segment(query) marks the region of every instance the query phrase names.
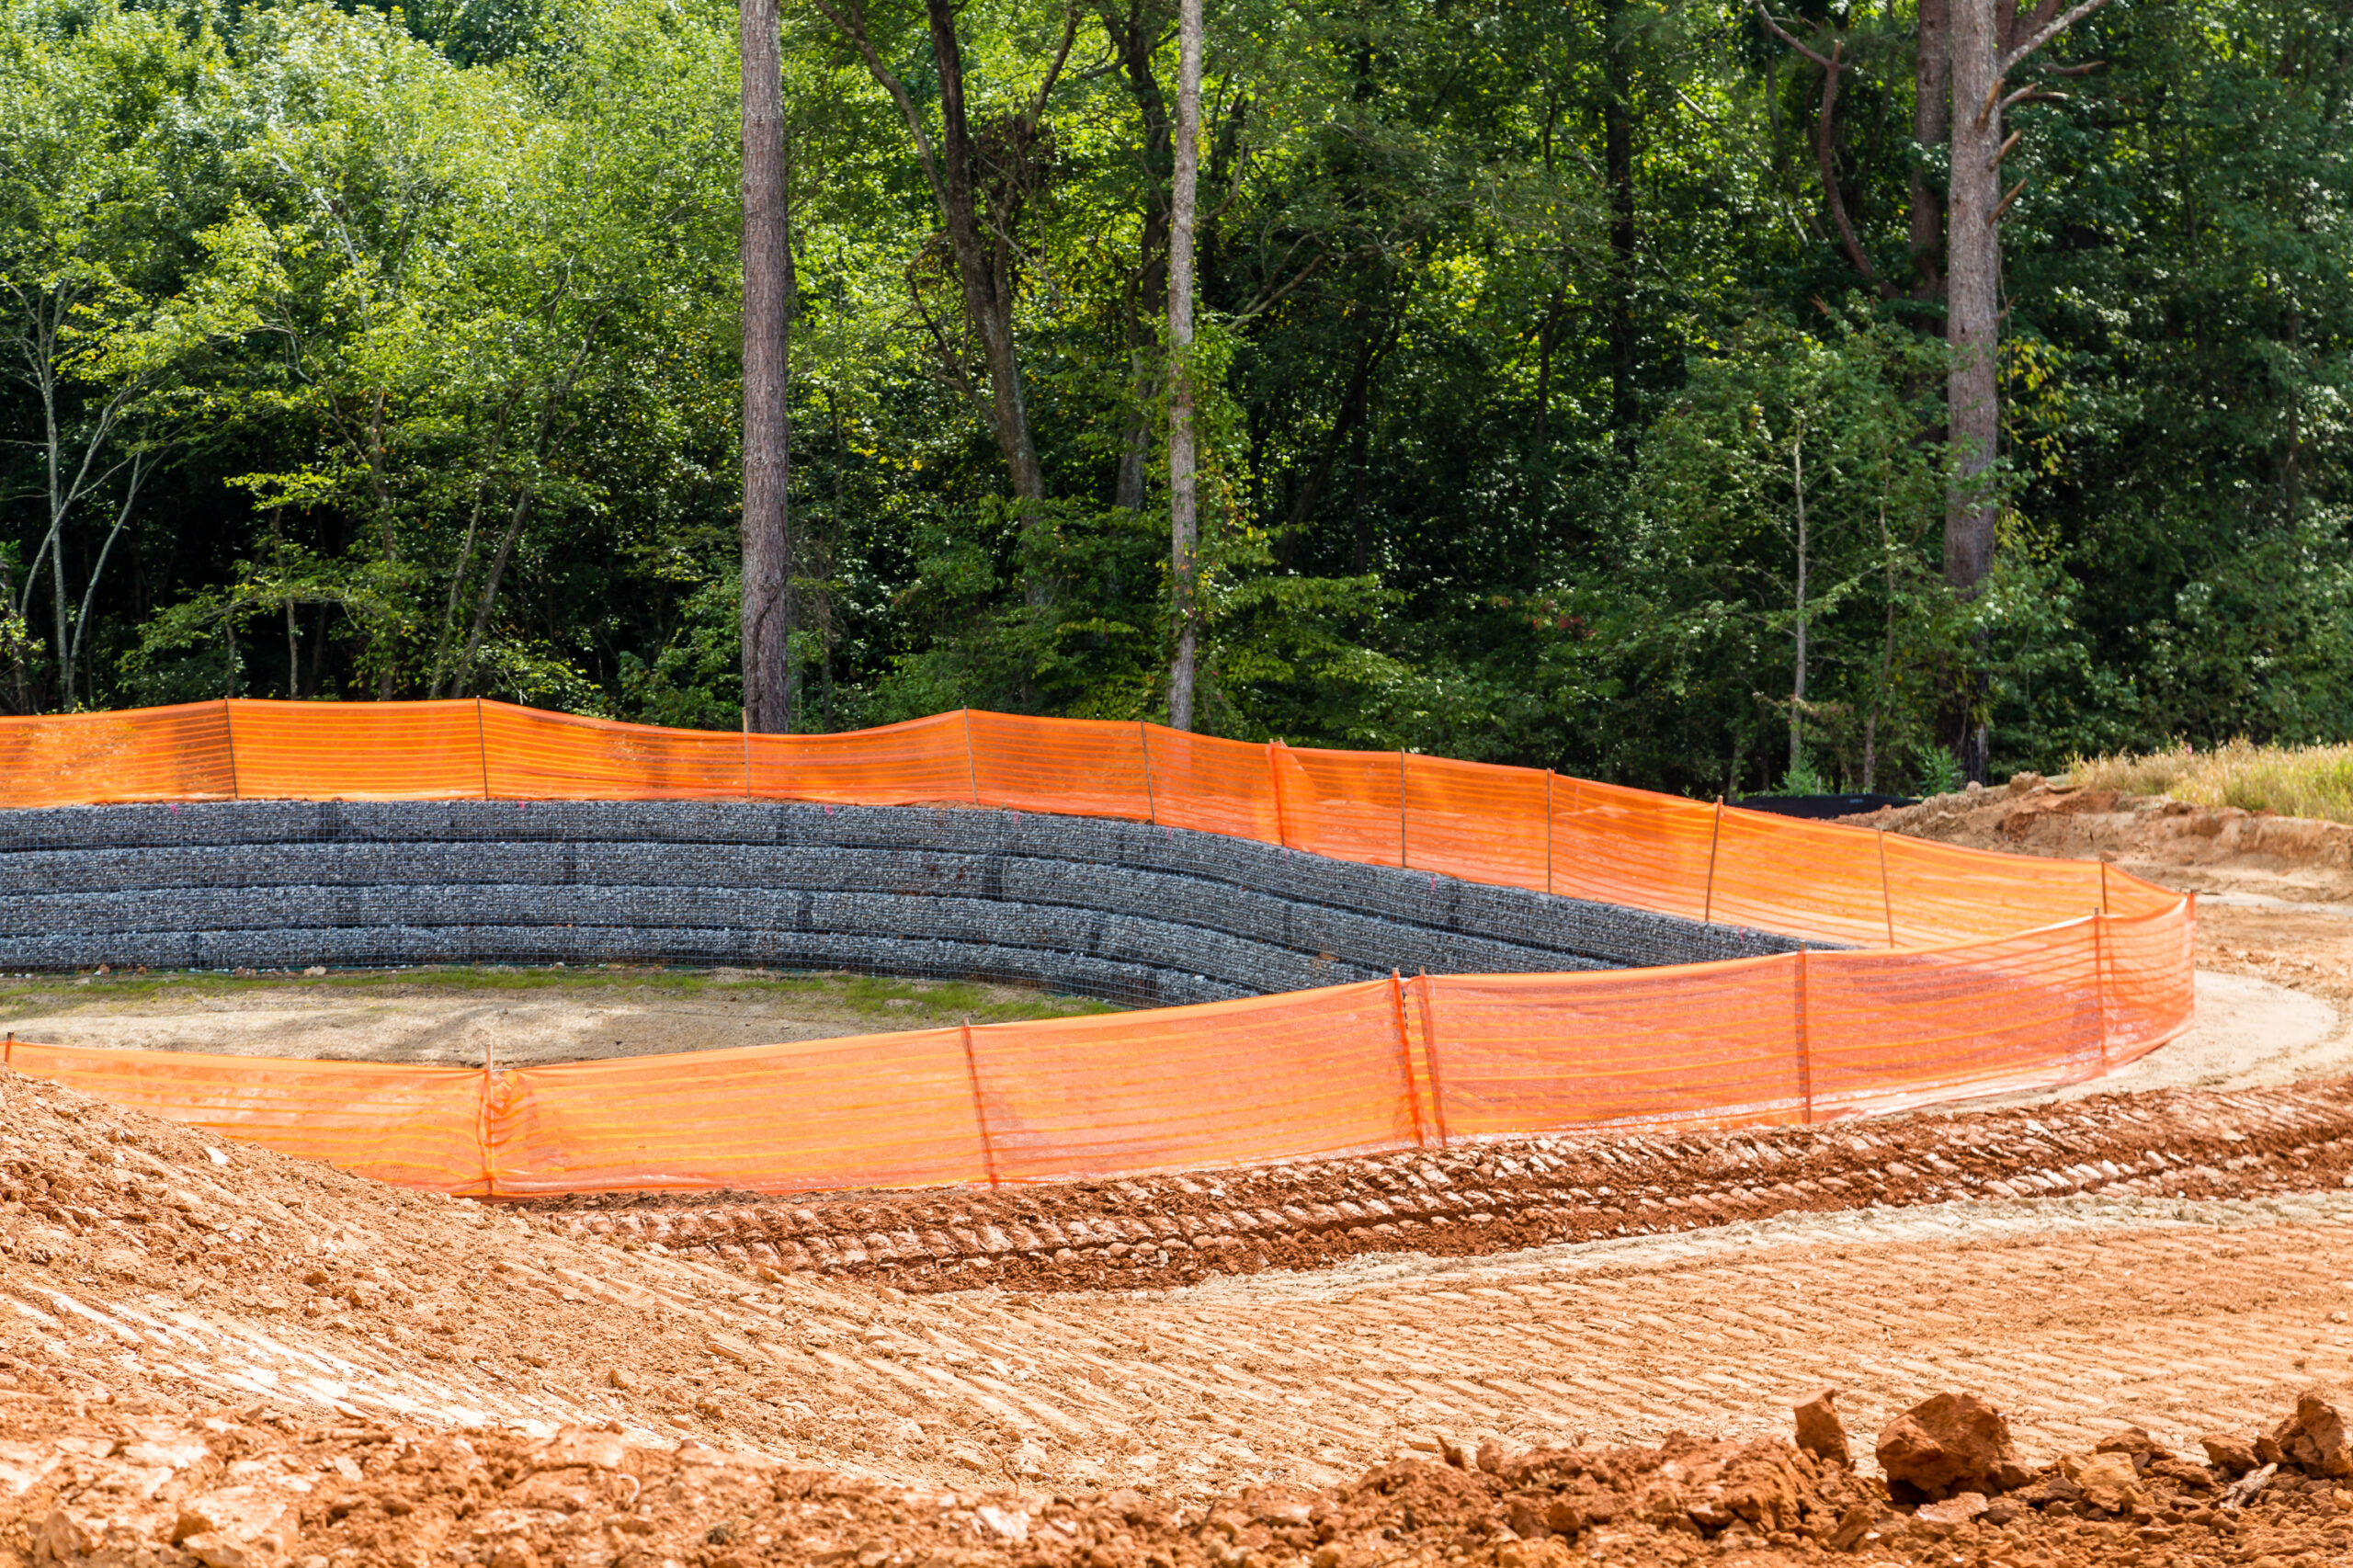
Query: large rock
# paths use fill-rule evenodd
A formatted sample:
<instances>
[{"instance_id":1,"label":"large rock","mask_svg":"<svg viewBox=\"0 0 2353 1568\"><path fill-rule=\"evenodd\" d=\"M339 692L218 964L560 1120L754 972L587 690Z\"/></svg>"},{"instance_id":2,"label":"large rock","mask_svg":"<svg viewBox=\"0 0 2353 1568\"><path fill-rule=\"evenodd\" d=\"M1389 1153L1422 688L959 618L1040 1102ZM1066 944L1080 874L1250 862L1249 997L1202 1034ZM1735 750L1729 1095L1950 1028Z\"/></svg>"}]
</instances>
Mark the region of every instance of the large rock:
<instances>
[{"instance_id":1,"label":"large rock","mask_svg":"<svg viewBox=\"0 0 2353 1568\"><path fill-rule=\"evenodd\" d=\"M1991 1496L2024 1484L2029 1474L2017 1459L2006 1422L1999 1412L1971 1395L1949 1392L1934 1396L1896 1417L1882 1430L1875 1449L1887 1478L1891 1498L1901 1503L1934 1502L1972 1491Z\"/></svg>"},{"instance_id":2,"label":"large rock","mask_svg":"<svg viewBox=\"0 0 2353 1568\"><path fill-rule=\"evenodd\" d=\"M1835 1406L1836 1390L1826 1390L1794 1408L1797 1446L1818 1460L1851 1469L1852 1460L1847 1434Z\"/></svg>"},{"instance_id":3,"label":"large rock","mask_svg":"<svg viewBox=\"0 0 2353 1568\"><path fill-rule=\"evenodd\" d=\"M2314 1391L2301 1394L2295 1413L2269 1435L2282 1463L2314 1477L2339 1478L2353 1476L2353 1444L2348 1444L2347 1429L2337 1411Z\"/></svg>"},{"instance_id":4,"label":"large rock","mask_svg":"<svg viewBox=\"0 0 2353 1568\"><path fill-rule=\"evenodd\" d=\"M2131 1453L2110 1449L2086 1458L2063 1458L2061 1462L2062 1472L2080 1489L2082 1502L2111 1515L2128 1512L2141 1498L2137 1470Z\"/></svg>"},{"instance_id":5,"label":"large rock","mask_svg":"<svg viewBox=\"0 0 2353 1568\"><path fill-rule=\"evenodd\" d=\"M2253 1445L2245 1439L2224 1434L2211 1434L2200 1438L2200 1443L2207 1456L2210 1466L2225 1475L2234 1479L2256 1469L2259 1463Z\"/></svg>"}]
</instances>

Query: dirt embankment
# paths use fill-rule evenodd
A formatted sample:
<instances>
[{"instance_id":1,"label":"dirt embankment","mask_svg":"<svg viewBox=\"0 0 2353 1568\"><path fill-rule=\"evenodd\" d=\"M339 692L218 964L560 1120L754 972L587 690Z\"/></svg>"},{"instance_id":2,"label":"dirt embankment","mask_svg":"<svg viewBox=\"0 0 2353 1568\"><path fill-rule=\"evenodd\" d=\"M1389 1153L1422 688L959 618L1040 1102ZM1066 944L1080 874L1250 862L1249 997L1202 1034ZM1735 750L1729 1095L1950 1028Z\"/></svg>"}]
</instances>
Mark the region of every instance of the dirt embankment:
<instances>
[{"instance_id":1,"label":"dirt embankment","mask_svg":"<svg viewBox=\"0 0 2353 1568\"><path fill-rule=\"evenodd\" d=\"M1927 1400L1889 1425L1876 1445L1886 1480L1859 1474L1828 1396L1800 1408L1798 1442L1671 1437L1656 1447L1447 1449L1441 1458L1405 1457L1327 1490L1267 1485L1178 1506L1130 1491L1078 1498L902 1489L690 1443L648 1445L602 1426L571 1426L550 1437L256 1420L250 1411L224 1411L193 1420L89 1419L48 1407L17 1419L0 1449L0 1554L16 1562L357 1568L361 1564L443 1562L501 1568L627 1565L1012 1568L1387 1568L1399 1564L1557 1568L1595 1562L1789 1564L1846 1558L1874 1562L2174 1565L2343 1562L2353 1550L2353 1495L2339 1484L2353 1463L2336 1412L2314 1393L2272 1432L2211 1438L2205 1464L2164 1452L2135 1428L2033 1471L2018 1463L1999 1414L1964 1394Z\"/></svg>"},{"instance_id":2,"label":"dirt embankment","mask_svg":"<svg viewBox=\"0 0 2353 1568\"><path fill-rule=\"evenodd\" d=\"M2161 796L2133 796L2105 789L2076 789L2023 773L2004 786L1937 796L1907 808L1890 808L1841 819L1849 824L1981 848L2104 860L2160 884L2187 891L2253 894L2300 903L2353 901L2353 825L2196 805Z\"/></svg>"}]
</instances>

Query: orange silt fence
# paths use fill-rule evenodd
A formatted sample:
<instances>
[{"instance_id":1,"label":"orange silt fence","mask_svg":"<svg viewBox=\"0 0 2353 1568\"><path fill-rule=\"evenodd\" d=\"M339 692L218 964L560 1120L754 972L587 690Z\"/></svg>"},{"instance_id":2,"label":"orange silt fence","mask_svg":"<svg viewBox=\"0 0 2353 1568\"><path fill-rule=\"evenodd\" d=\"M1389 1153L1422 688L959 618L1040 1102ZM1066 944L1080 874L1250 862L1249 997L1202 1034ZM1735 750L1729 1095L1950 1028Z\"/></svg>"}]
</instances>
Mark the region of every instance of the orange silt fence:
<instances>
[{"instance_id":1,"label":"orange silt fence","mask_svg":"<svg viewBox=\"0 0 2353 1568\"><path fill-rule=\"evenodd\" d=\"M1401 760L1404 833L1401 864L1469 881L1549 891L1550 822L1549 797L1552 778L1550 773L1404 754Z\"/></svg>"},{"instance_id":2,"label":"orange silt fence","mask_svg":"<svg viewBox=\"0 0 2353 1568\"><path fill-rule=\"evenodd\" d=\"M1403 866L1407 835L1403 785L1404 753L1370 753L1278 746L1270 747L1278 807L1286 846L1334 858L1390 866Z\"/></svg>"},{"instance_id":3,"label":"orange silt fence","mask_svg":"<svg viewBox=\"0 0 2353 1568\"><path fill-rule=\"evenodd\" d=\"M1270 747L1145 725L1142 727L1154 824L1277 844L1286 842Z\"/></svg>"},{"instance_id":4,"label":"orange silt fence","mask_svg":"<svg viewBox=\"0 0 2353 1568\"><path fill-rule=\"evenodd\" d=\"M966 714L949 712L855 733L748 736L752 798L886 806L947 803L978 804L977 785Z\"/></svg>"},{"instance_id":5,"label":"orange silt fence","mask_svg":"<svg viewBox=\"0 0 2353 1568\"><path fill-rule=\"evenodd\" d=\"M1399 1147L1414 1142L1415 1105L1411 1059L1396 1026L1387 982L1148 1012L972 1028L977 1096L995 1180L1025 1181L1244 1163L1277 1141L1290 1157Z\"/></svg>"},{"instance_id":6,"label":"orange silt fence","mask_svg":"<svg viewBox=\"0 0 2353 1568\"><path fill-rule=\"evenodd\" d=\"M984 1180L989 1174L961 1029L933 1030L512 1070L485 1081L484 1148L477 1158L482 1191L518 1196L590 1190L737 1188L785 1192L848 1187L913 1187Z\"/></svg>"},{"instance_id":7,"label":"orange silt fence","mask_svg":"<svg viewBox=\"0 0 2353 1568\"><path fill-rule=\"evenodd\" d=\"M21 808L63 805L229 799L235 795L235 777L227 702L209 702L134 711L0 719L0 803Z\"/></svg>"},{"instance_id":8,"label":"orange silt fence","mask_svg":"<svg viewBox=\"0 0 2353 1568\"><path fill-rule=\"evenodd\" d=\"M47 1045L10 1040L5 1049L8 1066L109 1101L300 1157L314 1158L385 1181L446 1192L482 1188L482 1074L456 1068L284 1060Z\"/></svg>"},{"instance_id":9,"label":"orange silt fence","mask_svg":"<svg viewBox=\"0 0 2353 1568\"><path fill-rule=\"evenodd\" d=\"M481 738L486 798L528 800L746 800L750 794L748 747L742 734L680 731L483 703Z\"/></svg>"},{"instance_id":10,"label":"orange silt fence","mask_svg":"<svg viewBox=\"0 0 2353 1568\"><path fill-rule=\"evenodd\" d=\"M1153 802L1142 724L1059 720L967 711L976 803L987 807L1145 821L1152 821Z\"/></svg>"},{"instance_id":11,"label":"orange silt fence","mask_svg":"<svg viewBox=\"0 0 2353 1568\"><path fill-rule=\"evenodd\" d=\"M13 1065L157 1113L412 1185L510 1196L625 1187L771 1190L1046 1179L1283 1158L1589 1127L1822 1119L2087 1078L2172 1039L2192 1017L2192 902L2099 863L2029 858L1772 816L1534 770L1421 756L1244 743L1145 725L957 711L852 734L781 736L665 730L472 700L392 705L238 700L134 712L0 721L0 806L239 799L791 801L1066 812L1243 837L1306 853L1779 932L1825 949L1701 966L1568 974L1418 977L1165 1010L491 1073L11 1046Z\"/></svg>"},{"instance_id":12,"label":"orange silt fence","mask_svg":"<svg viewBox=\"0 0 2353 1568\"><path fill-rule=\"evenodd\" d=\"M1714 825L1712 865L1703 890L1704 917L1717 922L1780 930L1813 940L1859 946L1893 945L1884 835L1727 807ZM1807 890L1804 909L1792 909L1791 890Z\"/></svg>"},{"instance_id":13,"label":"orange silt fence","mask_svg":"<svg viewBox=\"0 0 2353 1568\"><path fill-rule=\"evenodd\" d=\"M483 798L489 792L483 744L483 704L472 700L369 703L240 700L225 705L234 756L236 795L247 799L319 799L426 800Z\"/></svg>"},{"instance_id":14,"label":"orange silt fence","mask_svg":"<svg viewBox=\"0 0 2353 1568\"><path fill-rule=\"evenodd\" d=\"M1406 1005L1423 1028L1439 1125L1447 1137L1486 1137L1604 1125L1802 1120L1802 1101L1791 971L1784 960L1756 959L1706 965L1579 974L1446 976L1406 985Z\"/></svg>"}]
</instances>

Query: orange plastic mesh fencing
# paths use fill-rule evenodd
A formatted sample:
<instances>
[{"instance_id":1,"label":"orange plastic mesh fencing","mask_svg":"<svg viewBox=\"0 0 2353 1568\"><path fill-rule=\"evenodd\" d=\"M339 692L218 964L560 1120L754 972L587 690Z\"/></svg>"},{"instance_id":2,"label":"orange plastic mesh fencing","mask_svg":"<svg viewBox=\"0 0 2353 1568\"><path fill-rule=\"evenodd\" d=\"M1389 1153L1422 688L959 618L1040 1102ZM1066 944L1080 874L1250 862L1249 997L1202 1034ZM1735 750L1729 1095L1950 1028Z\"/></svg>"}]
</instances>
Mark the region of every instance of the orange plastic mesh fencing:
<instances>
[{"instance_id":1,"label":"orange plastic mesh fencing","mask_svg":"<svg viewBox=\"0 0 2353 1568\"><path fill-rule=\"evenodd\" d=\"M1144 737L1154 820L1162 825L1249 838L1270 843L1285 842L1277 801L1271 747L1145 725Z\"/></svg>"},{"instance_id":2,"label":"orange plastic mesh fencing","mask_svg":"<svg viewBox=\"0 0 2353 1568\"><path fill-rule=\"evenodd\" d=\"M314 1158L389 1182L450 1192L482 1188L482 1074L464 1069L281 1060L47 1045L11 1040L5 1049L8 1066L115 1103L301 1157Z\"/></svg>"},{"instance_id":3,"label":"orange plastic mesh fencing","mask_svg":"<svg viewBox=\"0 0 2353 1568\"><path fill-rule=\"evenodd\" d=\"M2106 1027L2102 1068L2113 1067L2143 1055L2173 1038L2194 1014L2194 919L2182 903L2171 907L2122 916L2104 916L2096 922L2100 948L2100 990Z\"/></svg>"},{"instance_id":4,"label":"orange plastic mesh fencing","mask_svg":"<svg viewBox=\"0 0 2353 1568\"><path fill-rule=\"evenodd\" d=\"M2007 856L1890 835L1882 841L1890 873L1889 904L1895 945L1904 946L1997 935L2101 911L2105 884L2124 880L2094 863Z\"/></svg>"},{"instance_id":5,"label":"orange plastic mesh fencing","mask_svg":"<svg viewBox=\"0 0 2353 1568\"><path fill-rule=\"evenodd\" d=\"M235 795L235 782L226 703L211 702L134 711L0 719L0 801L10 807L226 799Z\"/></svg>"},{"instance_id":6,"label":"orange plastic mesh fencing","mask_svg":"<svg viewBox=\"0 0 2353 1568\"><path fill-rule=\"evenodd\" d=\"M1405 1045L1397 1029L1387 981L1175 1009L1041 1022L989 1026L970 1031L994 1176L1001 1180L1035 1180L1239 1163L1260 1158L1271 1131L1296 1155L1398 1147L1413 1141L1415 1101Z\"/></svg>"},{"instance_id":7,"label":"orange plastic mesh fencing","mask_svg":"<svg viewBox=\"0 0 2353 1568\"><path fill-rule=\"evenodd\" d=\"M489 797L518 800L745 800L749 797L748 746L743 734L680 731L483 703L481 744Z\"/></svg>"},{"instance_id":8,"label":"orange plastic mesh fencing","mask_svg":"<svg viewBox=\"0 0 2353 1568\"><path fill-rule=\"evenodd\" d=\"M1278 812L1287 846L1335 858L1392 866L1402 865L1406 835L1402 791L1403 753L1367 753L1276 746L1270 751L1275 762Z\"/></svg>"},{"instance_id":9,"label":"orange plastic mesh fencing","mask_svg":"<svg viewBox=\"0 0 2353 1568\"><path fill-rule=\"evenodd\" d=\"M889 806L948 802L978 803L965 715L958 711L861 732L820 735L754 735L749 737L752 792L755 798Z\"/></svg>"},{"instance_id":10,"label":"orange plastic mesh fencing","mask_svg":"<svg viewBox=\"0 0 2353 1568\"><path fill-rule=\"evenodd\" d=\"M1707 965L1580 974L1447 976L1412 983L1404 991L1429 1058L1439 1126L1449 1139L1558 1130L1600 1124L1796 1119L1803 1101L1794 1042L1795 1006L1791 971L1780 959L1755 959Z\"/></svg>"},{"instance_id":11,"label":"orange plastic mesh fencing","mask_svg":"<svg viewBox=\"0 0 2353 1568\"><path fill-rule=\"evenodd\" d=\"M1833 825L1726 808L1717 826L1713 866L1705 895L1707 917L1721 923L1782 930L1806 938L1860 946L1890 945L1888 879L1880 835ZM1806 889L1803 911L1791 910L1790 890ZM1801 924L1784 926L1795 915Z\"/></svg>"},{"instance_id":12,"label":"orange plastic mesh fencing","mask_svg":"<svg viewBox=\"0 0 2353 1568\"><path fill-rule=\"evenodd\" d=\"M1552 786L1552 892L1562 895L1640 907L1694 919L1710 918L1712 866L1720 809L1689 801L1560 776Z\"/></svg>"},{"instance_id":13,"label":"orange plastic mesh fencing","mask_svg":"<svg viewBox=\"0 0 2353 1568\"><path fill-rule=\"evenodd\" d=\"M955 713L845 736L764 736L667 731L477 702L363 705L227 702L131 713L0 721L0 805L229 798L798 799L870 804L942 803L1123 817L1870 949L1603 974L1427 977L1180 1009L488 1074L11 1045L14 1065L168 1116L416 1186L517 1194L633 1187L768 1189L1033 1179L1301 1155L1596 1124L1809 1119L2084 1077L2143 1052L2187 1027L2191 1009L2192 903L2107 866L2014 857L1744 812L1530 770L1412 756L1248 744L1138 725Z\"/></svg>"},{"instance_id":14,"label":"orange plastic mesh fencing","mask_svg":"<svg viewBox=\"0 0 2353 1568\"><path fill-rule=\"evenodd\" d=\"M418 800L483 798L488 793L483 750L483 705L471 699L429 702L335 703L240 699L230 704L228 721L235 756L235 794L244 799Z\"/></svg>"},{"instance_id":15,"label":"orange plastic mesh fencing","mask_svg":"<svg viewBox=\"0 0 2353 1568\"><path fill-rule=\"evenodd\" d=\"M605 1189L739 1189L785 1191L848 1187L904 1187L983 1181L988 1174L960 1029L935 1030L524 1069L503 1074L489 1093L486 1158L492 1191L517 1195Z\"/></svg>"},{"instance_id":16,"label":"orange plastic mesh fencing","mask_svg":"<svg viewBox=\"0 0 2353 1568\"><path fill-rule=\"evenodd\" d=\"M1549 826L1546 803L1552 776L1537 771L1408 755L1404 764L1404 865L1466 880L1542 890L1547 887Z\"/></svg>"},{"instance_id":17,"label":"orange plastic mesh fencing","mask_svg":"<svg viewBox=\"0 0 2353 1568\"><path fill-rule=\"evenodd\" d=\"M1910 952L1807 953L1803 958L1811 1101L1815 1117L1894 1110L1968 1093L1984 1094L2072 1081L2099 1070L2104 1026L2097 988L2092 922L2087 919L2019 937Z\"/></svg>"},{"instance_id":18,"label":"orange plastic mesh fencing","mask_svg":"<svg viewBox=\"0 0 2353 1568\"><path fill-rule=\"evenodd\" d=\"M1149 821L1154 812L1141 723L1040 719L972 711L968 714L978 803L988 807Z\"/></svg>"}]
</instances>

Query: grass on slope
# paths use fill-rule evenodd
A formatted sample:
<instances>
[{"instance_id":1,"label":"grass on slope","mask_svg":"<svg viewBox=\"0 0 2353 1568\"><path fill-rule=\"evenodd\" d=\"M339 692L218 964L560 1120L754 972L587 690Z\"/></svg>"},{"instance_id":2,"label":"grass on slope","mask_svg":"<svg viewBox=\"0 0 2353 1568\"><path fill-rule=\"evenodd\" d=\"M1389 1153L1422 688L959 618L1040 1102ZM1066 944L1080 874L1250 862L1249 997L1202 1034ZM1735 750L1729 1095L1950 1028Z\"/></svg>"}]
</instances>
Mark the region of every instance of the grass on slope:
<instances>
[{"instance_id":1,"label":"grass on slope","mask_svg":"<svg viewBox=\"0 0 2353 1568\"><path fill-rule=\"evenodd\" d=\"M236 974L204 971L125 971L90 975L0 975L0 1018L21 1015L70 993L76 1004L134 1003L165 995L233 995L241 992L296 989L365 994L428 988L436 992L501 992L682 1000L701 993L829 1004L884 1021L892 1028L1059 1017L1119 1010L1101 1001L967 982L904 980L834 973L780 974L742 970L693 971L617 965L588 968L490 966L436 966L343 971L311 977L286 971Z\"/></svg>"},{"instance_id":2,"label":"grass on slope","mask_svg":"<svg viewBox=\"0 0 2353 1568\"><path fill-rule=\"evenodd\" d=\"M2217 748L2199 752L2188 747L2143 755L2123 754L2071 761L2068 780L2082 787L2112 789L2136 794L2165 795L2194 804L2271 812L2280 815L2353 823L2353 744L2288 747L2257 745L2242 739Z\"/></svg>"}]
</instances>

